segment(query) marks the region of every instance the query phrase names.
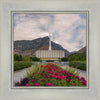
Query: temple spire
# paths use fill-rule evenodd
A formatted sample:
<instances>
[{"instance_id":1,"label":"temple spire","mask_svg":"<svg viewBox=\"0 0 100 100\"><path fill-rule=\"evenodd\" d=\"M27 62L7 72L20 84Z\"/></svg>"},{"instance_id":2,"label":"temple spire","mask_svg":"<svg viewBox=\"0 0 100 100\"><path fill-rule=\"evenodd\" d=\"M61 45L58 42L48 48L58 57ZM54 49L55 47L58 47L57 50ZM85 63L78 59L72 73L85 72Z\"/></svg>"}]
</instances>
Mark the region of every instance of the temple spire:
<instances>
[{"instance_id":1,"label":"temple spire","mask_svg":"<svg viewBox=\"0 0 100 100\"><path fill-rule=\"evenodd\" d=\"M49 50L52 50L51 45L51 34L49 32Z\"/></svg>"}]
</instances>

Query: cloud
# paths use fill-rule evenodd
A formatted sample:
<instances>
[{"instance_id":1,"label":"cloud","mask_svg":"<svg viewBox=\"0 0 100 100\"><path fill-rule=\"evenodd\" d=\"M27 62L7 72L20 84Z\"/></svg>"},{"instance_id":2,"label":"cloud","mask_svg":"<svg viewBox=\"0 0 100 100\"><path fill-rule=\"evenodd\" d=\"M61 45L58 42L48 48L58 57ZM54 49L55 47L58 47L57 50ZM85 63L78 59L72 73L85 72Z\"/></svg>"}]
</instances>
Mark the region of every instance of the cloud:
<instances>
[{"instance_id":1,"label":"cloud","mask_svg":"<svg viewBox=\"0 0 100 100\"><path fill-rule=\"evenodd\" d=\"M71 52L71 51L75 51L78 50L86 45L86 15L84 14L14 14L14 40L32 40L41 37L47 36L48 34L48 32L52 34L52 40L57 43L61 44L63 47Z\"/></svg>"}]
</instances>

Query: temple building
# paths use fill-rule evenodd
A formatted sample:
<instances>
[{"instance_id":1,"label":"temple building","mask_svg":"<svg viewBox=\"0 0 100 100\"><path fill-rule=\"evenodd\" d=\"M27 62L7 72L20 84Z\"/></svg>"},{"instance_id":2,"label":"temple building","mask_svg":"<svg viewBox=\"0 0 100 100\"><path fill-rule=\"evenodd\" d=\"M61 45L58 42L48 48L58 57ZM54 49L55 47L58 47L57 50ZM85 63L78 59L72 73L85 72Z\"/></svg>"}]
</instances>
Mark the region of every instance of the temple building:
<instances>
[{"instance_id":1,"label":"temple building","mask_svg":"<svg viewBox=\"0 0 100 100\"><path fill-rule=\"evenodd\" d=\"M49 50L40 50L36 51L36 57L40 58L42 61L59 61L60 58L65 57L65 52L62 50L52 50L51 43L51 35L49 33Z\"/></svg>"}]
</instances>

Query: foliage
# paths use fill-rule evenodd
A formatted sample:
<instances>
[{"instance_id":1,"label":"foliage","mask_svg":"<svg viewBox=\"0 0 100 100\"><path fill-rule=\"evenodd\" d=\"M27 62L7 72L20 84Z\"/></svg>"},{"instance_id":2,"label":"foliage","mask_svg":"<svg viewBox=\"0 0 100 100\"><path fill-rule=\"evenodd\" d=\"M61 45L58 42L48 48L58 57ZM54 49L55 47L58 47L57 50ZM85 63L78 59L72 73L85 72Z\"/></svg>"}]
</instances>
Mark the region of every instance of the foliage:
<instances>
[{"instance_id":1,"label":"foliage","mask_svg":"<svg viewBox=\"0 0 100 100\"><path fill-rule=\"evenodd\" d=\"M24 58L23 56L23 61L30 61L31 60L29 56L27 54Z\"/></svg>"},{"instance_id":2,"label":"foliage","mask_svg":"<svg viewBox=\"0 0 100 100\"><path fill-rule=\"evenodd\" d=\"M36 64L33 68L32 66L32 70L31 67L27 72L27 77L29 81L28 82L25 86L56 86L54 87L61 86L86 86L86 81L84 77L81 77L81 79L78 75L77 77L76 74L75 69L68 69L64 70L58 65L51 63L49 63L44 65L40 65Z\"/></svg>"},{"instance_id":3,"label":"foliage","mask_svg":"<svg viewBox=\"0 0 100 100\"><path fill-rule=\"evenodd\" d=\"M77 68L67 67L66 65L66 70L68 73L72 73L74 75L79 76L80 72L81 71L76 71Z\"/></svg>"},{"instance_id":4,"label":"foliage","mask_svg":"<svg viewBox=\"0 0 100 100\"><path fill-rule=\"evenodd\" d=\"M14 71L18 70L29 67L33 64L32 63L31 61L14 61Z\"/></svg>"},{"instance_id":5,"label":"foliage","mask_svg":"<svg viewBox=\"0 0 100 100\"><path fill-rule=\"evenodd\" d=\"M14 57L14 61L22 61L23 59L22 55L19 55L15 54Z\"/></svg>"},{"instance_id":6,"label":"foliage","mask_svg":"<svg viewBox=\"0 0 100 100\"><path fill-rule=\"evenodd\" d=\"M29 58L33 61L37 61L41 62L40 58L35 57L31 57Z\"/></svg>"},{"instance_id":7,"label":"foliage","mask_svg":"<svg viewBox=\"0 0 100 100\"><path fill-rule=\"evenodd\" d=\"M85 61L86 59L86 52L82 53L79 53L73 54L68 57L68 61Z\"/></svg>"},{"instance_id":8,"label":"foliage","mask_svg":"<svg viewBox=\"0 0 100 100\"><path fill-rule=\"evenodd\" d=\"M69 66L83 70L86 70L86 61L70 61L69 64Z\"/></svg>"},{"instance_id":9,"label":"foliage","mask_svg":"<svg viewBox=\"0 0 100 100\"><path fill-rule=\"evenodd\" d=\"M68 58L67 57L63 57L62 59L61 57L61 61L68 61Z\"/></svg>"}]
</instances>

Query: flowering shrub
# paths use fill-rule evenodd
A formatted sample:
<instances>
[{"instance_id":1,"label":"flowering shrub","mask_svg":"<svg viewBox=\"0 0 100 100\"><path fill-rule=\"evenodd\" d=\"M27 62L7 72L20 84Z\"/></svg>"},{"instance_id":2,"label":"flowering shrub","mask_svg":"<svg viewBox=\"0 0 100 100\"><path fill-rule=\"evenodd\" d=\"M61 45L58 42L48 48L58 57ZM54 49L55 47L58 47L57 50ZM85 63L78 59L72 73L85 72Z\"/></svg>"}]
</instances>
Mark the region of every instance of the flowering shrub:
<instances>
[{"instance_id":1,"label":"flowering shrub","mask_svg":"<svg viewBox=\"0 0 100 100\"><path fill-rule=\"evenodd\" d=\"M64 70L59 66L55 64L51 63L49 63L45 65L41 65L39 69L39 71L35 71L34 69L34 73L33 71L32 76L27 79L29 80L28 83L25 84L25 86L86 86L86 81L84 77L82 77L76 76L71 73L69 73L65 70Z\"/></svg>"}]
</instances>

